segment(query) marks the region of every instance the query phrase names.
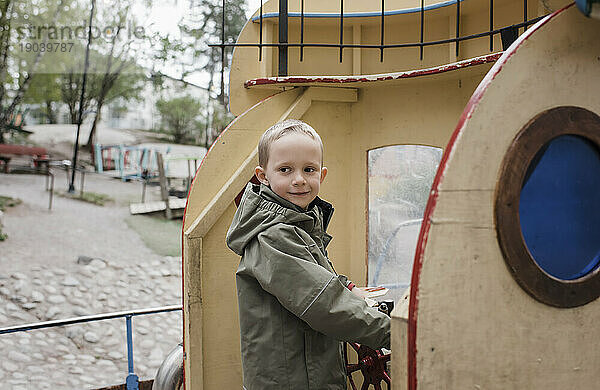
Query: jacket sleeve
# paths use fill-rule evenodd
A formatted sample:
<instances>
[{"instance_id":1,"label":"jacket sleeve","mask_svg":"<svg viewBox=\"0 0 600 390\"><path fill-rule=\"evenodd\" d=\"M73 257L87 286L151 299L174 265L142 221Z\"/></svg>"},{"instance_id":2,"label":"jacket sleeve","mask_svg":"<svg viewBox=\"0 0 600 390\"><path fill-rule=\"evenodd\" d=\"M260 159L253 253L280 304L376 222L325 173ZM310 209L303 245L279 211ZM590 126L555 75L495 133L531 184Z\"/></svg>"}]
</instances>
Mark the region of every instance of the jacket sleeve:
<instances>
[{"instance_id":1,"label":"jacket sleeve","mask_svg":"<svg viewBox=\"0 0 600 390\"><path fill-rule=\"evenodd\" d=\"M358 342L373 348L390 347L390 318L373 308L367 306L364 300L350 292L339 277L317 263L317 260L294 227L289 225L271 227L267 232L258 235L259 256L249 256L244 258L245 266L265 291L271 294L288 310L304 321L313 329L338 340Z\"/></svg>"}]
</instances>

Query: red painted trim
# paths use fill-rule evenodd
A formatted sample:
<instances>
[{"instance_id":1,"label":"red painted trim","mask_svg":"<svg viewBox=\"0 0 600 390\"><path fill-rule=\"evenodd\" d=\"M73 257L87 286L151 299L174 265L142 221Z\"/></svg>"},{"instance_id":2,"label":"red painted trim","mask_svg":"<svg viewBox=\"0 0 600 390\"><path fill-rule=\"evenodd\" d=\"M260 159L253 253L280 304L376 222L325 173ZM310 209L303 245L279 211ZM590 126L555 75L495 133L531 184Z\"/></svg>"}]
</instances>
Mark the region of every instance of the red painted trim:
<instances>
[{"instance_id":1,"label":"red painted trim","mask_svg":"<svg viewBox=\"0 0 600 390\"><path fill-rule=\"evenodd\" d=\"M249 80L244 83L245 88L250 88L255 86L270 85L276 85L284 87L290 84L324 83L329 84L341 84L354 83L375 82L404 79L444 73L486 63L495 62L502 54L501 52L473 58L453 63L430 68L385 74L353 76L298 76L258 78Z\"/></svg>"},{"instance_id":2,"label":"red painted trim","mask_svg":"<svg viewBox=\"0 0 600 390\"><path fill-rule=\"evenodd\" d=\"M21 145L7 144L0 144L0 154L21 155L40 156L48 154L47 149L40 147L33 147Z\"/></svg>"},{"instance_id":3,"label":"red painted trim","mask_svg":"<svg viewBox=\"0 0 600 390\"><path fill-rule=\"evenodd\" d=\"M433 183L432 188L425 211L416 250L411 281L408 327L408 390L417 390L417 347L416 343L417 331L418 297L420 277L423 264L424 254L431 225L431 218L436 205L439 194L439 188L445 173L449 158L453 151L456 141L466 126L474 111L481 100L486 90L507 62L528 38L557 15L573 5L571 4L541 20L519 37L515 43L498 60L486 75L477 88L466 106L452 135L446 147Z\"/></svg>"},{"instance_id":4,"label":"red painted trim","mask_svg":"<svg viewBox=\"0 0 600 390\"><path fill-rule=\"evenodd\" d=\"M183 300L184 294L184 252L183 254L184 243L185 223L190 194L196 180L199 171L208 155L213 149L220 139L223 134L230 129L235 122L246 114L260 105L266 102L276 95L283 92L277 92L260 101L248 109L238 116L220 133L204 156L195 174L190 187L190 191L188 191L183 217L181 233L181 247L182 251L181 256L182 278L181 282L182 288L182 306L183 308L182 313L183 325L185 328L185 309ZM184 357L185 355L185 330L183 335ZM185 363L184 366L184 372L183 389L185 390Z\"/></svg>"}]
</instances>

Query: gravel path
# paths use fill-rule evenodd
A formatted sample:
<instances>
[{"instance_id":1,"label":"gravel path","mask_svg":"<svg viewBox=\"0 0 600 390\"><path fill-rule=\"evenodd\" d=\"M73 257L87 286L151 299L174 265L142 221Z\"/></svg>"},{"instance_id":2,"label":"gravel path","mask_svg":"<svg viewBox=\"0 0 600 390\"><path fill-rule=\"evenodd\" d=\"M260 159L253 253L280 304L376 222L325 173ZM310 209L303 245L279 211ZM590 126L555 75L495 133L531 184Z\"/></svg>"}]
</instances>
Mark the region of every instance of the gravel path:
<instances>
[{"instance_id":1,"label":"gravel path","mask_svg":"<svg viewBox=\"0 0 600 390\"><path fill-rule=\"evenodd\" d=\"M2 218L7 240L0 243L0 327L116 311L181 304L181 257L160 256L148 249L138 234L130 229L124 221L129 215L128 203L141 200L141 183L125 183L95 174L86 175L85 190L111 195L116 201L103 207L55 195L52 210L48 211L48 193L44 190L45 176L0 174L0 194L21 199L24 203L6 210ZM0 335L0 389L92 389L124 382L127 374L125 319L117 319L21 333ZM143 379L153 378L158 367L168 352L182 339L181 312L133 317L135 372ZM66 187L64 172L57 172L56 191L64 191ZM159 198L155 188L149 195L150 200Z\"/></svg>"}]
</instances>

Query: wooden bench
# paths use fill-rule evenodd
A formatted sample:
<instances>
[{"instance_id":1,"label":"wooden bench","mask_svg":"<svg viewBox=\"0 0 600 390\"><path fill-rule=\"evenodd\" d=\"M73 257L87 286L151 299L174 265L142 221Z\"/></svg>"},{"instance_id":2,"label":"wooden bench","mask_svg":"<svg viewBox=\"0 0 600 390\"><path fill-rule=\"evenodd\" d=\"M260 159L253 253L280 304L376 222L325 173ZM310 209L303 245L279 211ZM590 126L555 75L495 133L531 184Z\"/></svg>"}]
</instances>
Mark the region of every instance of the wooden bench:
<instances>
[{"instance_id":1,"label":"wooden bench","mask_svg":"<svg viewBox=\"0 0 600 390\"><path fill-rule=\"evenodd\" d=\"M14 156L31 156L33 159L33 164L35 168L43 168L48 169L48 151L44 148L19 145L5 144L0 144L0 160L3 164L4 173L9 173L9 163Z\"/></svg>"}]
</instances>

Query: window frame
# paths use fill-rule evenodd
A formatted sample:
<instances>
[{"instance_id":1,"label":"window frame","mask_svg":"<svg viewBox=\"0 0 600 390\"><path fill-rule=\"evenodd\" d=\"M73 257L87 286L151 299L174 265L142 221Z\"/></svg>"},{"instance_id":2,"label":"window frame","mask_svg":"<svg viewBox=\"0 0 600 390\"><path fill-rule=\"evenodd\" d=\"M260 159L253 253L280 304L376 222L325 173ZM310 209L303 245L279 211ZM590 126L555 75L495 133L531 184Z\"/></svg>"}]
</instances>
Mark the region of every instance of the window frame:
<instances>
[{"instance_id":1,"label":"window frame","mask_svg":"<svg viewBox=\"0 0 600 390\"><path fill-rule=\"evenodd\" d=\"M536 262L529 251L521 230L519 211L520 194L527 170L540 149L559 136L568 135L580 136L595 145L600 154L600 117L594 113L581 107L565 106L549 109L539 114L527 123L514 139L503 160L495 192L495 205L494 220L498 241L506 264L515 281L531 296L542 303L559 308L570 308L584 305L600 297L600 266L578 279L568 280L559 279L545 272Z\"/></svg>"}]
</instances>

